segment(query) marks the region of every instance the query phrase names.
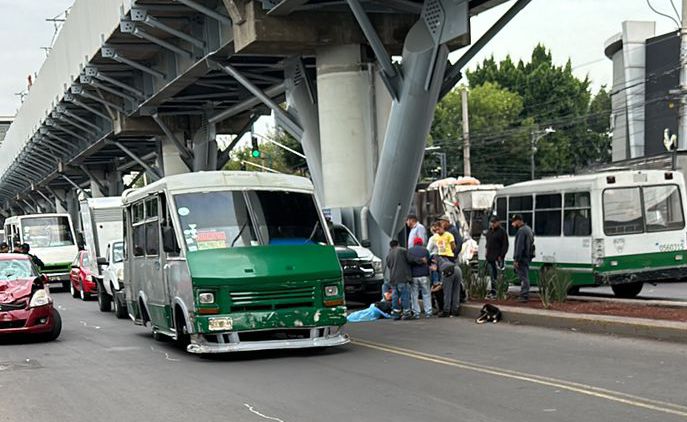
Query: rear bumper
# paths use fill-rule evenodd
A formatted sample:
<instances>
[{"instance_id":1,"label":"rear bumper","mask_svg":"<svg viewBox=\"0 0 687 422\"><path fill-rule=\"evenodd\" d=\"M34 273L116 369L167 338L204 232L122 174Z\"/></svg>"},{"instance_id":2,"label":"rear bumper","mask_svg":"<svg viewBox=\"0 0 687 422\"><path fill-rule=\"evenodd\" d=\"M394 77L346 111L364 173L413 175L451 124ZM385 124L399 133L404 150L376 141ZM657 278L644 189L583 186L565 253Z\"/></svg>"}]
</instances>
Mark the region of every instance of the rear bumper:
<instances>
[{"instance_id":1,"label":"rear bumper","mask_svg":"<svg viewBox=\"0 0 687 422\"><path fill-rule=\"evenodd\" d=\"M68 272L62 273L58 272L56 273L44 273L48 278L49 285L50 284L62 284L69 281L70 279L70 273Z\"/></svg>"},{"instance_id":2,"label":"rear bumper","mask_svg":"<svg viewBox=\"0 0 687 422\"><path fill-rule=\"evenodd\" d=\"M41 306L41 307L24 310L17 310L5 312L0 312L0 336L4 335L23 334L40 334L50 332L54 326L54 321L52 311L52 305Z\"/></svg>"},{"instance_id":3,"label":"rear bumper","mask_svg":"<svg viewBox=\"0 0 687 422\"><path fill-rule=\"evenodd\" d=\"M195 336L191 344L187 346L187 351L196 354L209 354L239 352L268 350L291 349L319 348L326 347L331 347L344 345L350 342L348 335L338 331L337 335L293 340L250 341L231 343L208 343L202 335Z\"/></svg>"}]
</instances>

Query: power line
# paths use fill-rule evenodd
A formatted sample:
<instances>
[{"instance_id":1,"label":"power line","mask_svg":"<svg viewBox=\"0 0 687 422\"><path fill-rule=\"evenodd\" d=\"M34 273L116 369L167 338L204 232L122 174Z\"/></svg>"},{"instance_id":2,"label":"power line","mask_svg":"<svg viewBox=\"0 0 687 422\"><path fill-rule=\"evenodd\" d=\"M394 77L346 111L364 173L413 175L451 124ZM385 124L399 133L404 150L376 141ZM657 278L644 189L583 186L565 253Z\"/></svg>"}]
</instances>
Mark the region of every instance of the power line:
<instances>
[{"instance_id":1,"label":"power line","mask_svg":"<svg viewBox=\"0 0 687 422\"><path fill-rule=\"evenodd\" d=\"M654 8L651 3L650 0L646 0L646 2L650 9L655 13L659 15L667 18L673 21L678 29L681 27L680 23L677 21L671 16L667 14L661 12ZM671 4L672 2L672 0L671 0Z\"/></svg>"}]
</instances>

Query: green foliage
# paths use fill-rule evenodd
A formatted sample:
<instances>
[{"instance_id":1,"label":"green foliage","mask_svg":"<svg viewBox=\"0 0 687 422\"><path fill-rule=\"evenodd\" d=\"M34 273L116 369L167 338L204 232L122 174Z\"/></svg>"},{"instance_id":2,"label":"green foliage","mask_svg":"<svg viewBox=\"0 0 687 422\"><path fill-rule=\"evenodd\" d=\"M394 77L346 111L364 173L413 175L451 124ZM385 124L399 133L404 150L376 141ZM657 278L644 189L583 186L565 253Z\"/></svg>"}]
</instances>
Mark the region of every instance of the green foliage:
<instances>
[{"instance_id":1,"label":"green foliage","mask_svg":"<svg viewBox=\"0 0 687 422\"><path fill-rule=\"evenodd\" d=\"M534 130L552 127L557 131L539 139L535 156L536 177L574 172L591 164L608 161L610 157L609 118L611 111L611 103L609 93L603 87L596 96L592 97L589 78L579 79L573 74L570 60L563 66L554 65L550 52L542 45L538 45L533 51L529 62L520 61L515 64L509 56L497 64L493 57L485 60L475 69L466 73L470 88L469 100L472 166L473 175L487 183L512 183L530 178L531 135ZM462 175L462 131L460 90L454 89L437 105L429 144L442 146L447 155L450 175ZM437 165L436 160L429 158L423 174L427 177L437 177L429 171Z\"/></svg>"},{"instance_id":2,"label":"green foliage","mask_svg":"<svg viewBox=\"0 0 687 422\"><path fill-rule=\"evenodd\" d=\"M259 142L260 157L253 156L253 149L251 145L247 145L240 148L236 148L231 154L231 159L224 167L225 170L240 170L242 162L254 163L274 170L282 173L303 175L307 170L307 166L304 159L269 142ZM292 137L282 131L276 131L268 135L269 138L283 145L302 153L300 143ZM260 168L249 165L247 165L245 170L252 171L262 171Z\"/></svg>"},{"instance_id":3,"label":"green foliage","mask_svg":"<svg viewBox=\"0 0 687 422\"><path fill-rule=\"evenodd\" d=\"M511 283L510 282L505 275L503 271L499 271L497 276L497 280L495 280L495 284L496 298L498 300L506 300L509 288Z\"/></svg>"},{"instance_id":4,"label":"green foliage","mask_svg":"<svg viewBox=\"0 0 687 422\"><path fill-rule=\"evenodd\" d=\"M485 298L488 292L489 281L483 269L476 271L468 265L463 264L461 267L465 287L469 298L480 300Z\"/></svg>"},{"instance_id":5,"label":"green foliage","mask_svg":"<svg viewBox=\"0 0 687 422\"><path fill-rule=\"evenodd\" d=\"M556 265L548 267L543 267L540 276L538 286L540 298L544 307L549 308L552 303L561 303L566 301L569 290L572 284L570 274L561 270Z\"/></svg>"}]
</instances>

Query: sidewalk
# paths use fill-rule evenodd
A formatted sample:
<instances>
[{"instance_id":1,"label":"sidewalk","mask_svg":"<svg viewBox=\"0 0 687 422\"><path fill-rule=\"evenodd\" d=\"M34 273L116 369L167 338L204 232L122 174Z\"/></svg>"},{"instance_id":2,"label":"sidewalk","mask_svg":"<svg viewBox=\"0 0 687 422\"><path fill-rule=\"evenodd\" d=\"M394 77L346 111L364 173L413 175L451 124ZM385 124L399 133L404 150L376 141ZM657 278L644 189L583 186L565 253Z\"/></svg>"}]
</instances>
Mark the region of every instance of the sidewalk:
<instances>
[{"instance_id":1,"label":"sidewalk","mask_svg":"<svg viewBox=\"0 0 687 422\"><path fill-rule=\"evenodd\" d=\"M502 322L551 328L574 330L582 332L642 338L687 343L687 324L683 322L678 322L648 319L598 315L594 314L577 314L557 311L498 305L503 315ZM483 305L468 303L461 306L461 316L473 319L477 318Z\"/></svg>"}]
</instances>

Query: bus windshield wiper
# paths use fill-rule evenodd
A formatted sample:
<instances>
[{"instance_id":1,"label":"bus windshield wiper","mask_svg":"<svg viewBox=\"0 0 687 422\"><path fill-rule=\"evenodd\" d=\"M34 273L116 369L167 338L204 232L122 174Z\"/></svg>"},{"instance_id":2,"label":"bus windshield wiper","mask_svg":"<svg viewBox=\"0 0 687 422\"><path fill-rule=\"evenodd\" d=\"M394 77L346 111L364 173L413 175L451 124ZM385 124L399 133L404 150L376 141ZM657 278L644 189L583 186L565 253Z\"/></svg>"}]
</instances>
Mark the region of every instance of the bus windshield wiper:
<instances>
[{"instance_id":1,"label":"bus windshield wiper","mask_svg":"<svg viewBox=\"0 0 687 422\"><path fill-rule=\"evenodd\" d=\"M248 223L248 221L246 221L241 227L240 231L239 232L232 242L231 245L233 248L236 242L241 236Z\"/></svg>"}]
</instances>

